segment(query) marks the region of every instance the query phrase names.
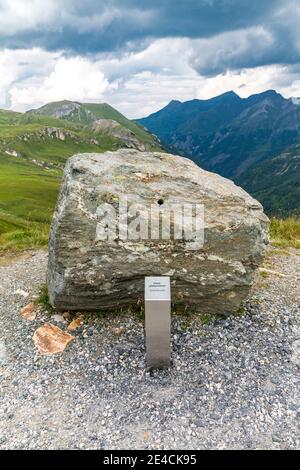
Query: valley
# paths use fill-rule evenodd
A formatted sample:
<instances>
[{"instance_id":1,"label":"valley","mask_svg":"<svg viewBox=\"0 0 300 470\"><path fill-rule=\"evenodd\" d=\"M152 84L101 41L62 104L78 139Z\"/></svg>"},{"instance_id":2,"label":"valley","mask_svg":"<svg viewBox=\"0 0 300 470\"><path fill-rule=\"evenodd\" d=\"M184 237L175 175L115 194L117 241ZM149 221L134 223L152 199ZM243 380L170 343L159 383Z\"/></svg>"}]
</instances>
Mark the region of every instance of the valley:
<instances>
[{"instance_id":1,"label":"valley","mask_svg":"<svg viewBox=\"0 0 300 470\"><path fill-rule=\"evenodd\" d=\"M130 120L106 103L90 104L67 101L54 102L23 114L0 109L0 250L34 248L47 245L49 228L66 159L77 153L100 152L122 148L134 148L141 151L163 150L189 157L202 167L232 179L262 203L267 214L272 217L300 216L300 108L298 100L286 99L274 91L270 90L243 100L232 91L208 100L194 100L183 103L175 100L158 112L135 122Z\"/></svg>"}]
</instances>

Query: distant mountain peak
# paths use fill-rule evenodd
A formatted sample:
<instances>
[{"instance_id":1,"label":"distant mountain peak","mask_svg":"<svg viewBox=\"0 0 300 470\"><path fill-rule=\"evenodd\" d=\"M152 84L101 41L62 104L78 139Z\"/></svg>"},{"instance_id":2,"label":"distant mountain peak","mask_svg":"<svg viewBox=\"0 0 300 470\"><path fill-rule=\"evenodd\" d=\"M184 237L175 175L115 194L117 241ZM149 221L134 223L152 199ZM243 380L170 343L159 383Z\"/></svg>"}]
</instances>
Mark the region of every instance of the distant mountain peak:
<instances>
[{"instance_id":1,"label":"distant mountain peak","mask_svg":"<svg viewBox=\"0 0 300 470\"><path fill-rule=\"evenodd\" d=\"M269 89L265 91L260 93L262 95L272 95L283 96L275 90L273 89Z\"/></svg>"},{"instance_id":2,"label":"distant mountain peak","mask_svg":"<svg viewBox=\"0 0 300 470\"><path fill-rule=\"evenodd\" d=\"M165 107L165 108L169 108L167 109L177 107L183 104L182 103L182 102L178 100L171 100Z\"/></svg>"},{"instance_id":3,"label":"distant mountain peak","mask_svg":"<svg viewBox=\"0 0 300 470\"><path fill-rule=\"evenodd\" d=\"M291 102L295 105L299 106L300 104L300 97L296 98L298 97L293 97L289 99L291 100Z\"/></svg>"},{"instance_id":4,"label":"distant mountain peak","mask_svg":"<svg viewBox=\"0 0 300 470\"><path fill-rule=\"evenodd\" d=\"M209 99L204 101L212 102L231 101L242 101L242 99L235 91L231 90L230 90L228 91L227 91Z\"/></svg>"}]
</instances>

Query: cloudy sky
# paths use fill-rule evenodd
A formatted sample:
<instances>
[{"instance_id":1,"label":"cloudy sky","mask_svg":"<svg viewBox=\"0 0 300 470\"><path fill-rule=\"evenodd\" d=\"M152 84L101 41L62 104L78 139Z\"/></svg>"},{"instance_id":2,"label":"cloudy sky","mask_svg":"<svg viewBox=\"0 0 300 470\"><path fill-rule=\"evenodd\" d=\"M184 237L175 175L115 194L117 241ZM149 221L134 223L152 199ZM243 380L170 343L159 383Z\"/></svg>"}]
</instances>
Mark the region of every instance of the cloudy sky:
<instances>
[{"instance_id":1,"label":"cloudy sky","mask_svg":"<svg viewBox=\"0 0 300 470\"><path fill-rule=\"evenodd\" d=\"M287 97L300 95L300 0L62 0L0 0L0 107L21 111L40 106L50 101L65 99L94 102L106 101L131 118L144 116L163 107L172 99L185 100L210 97L232 89L242 97L271 88L275 89Z\"/></svg>"}]
</instances>

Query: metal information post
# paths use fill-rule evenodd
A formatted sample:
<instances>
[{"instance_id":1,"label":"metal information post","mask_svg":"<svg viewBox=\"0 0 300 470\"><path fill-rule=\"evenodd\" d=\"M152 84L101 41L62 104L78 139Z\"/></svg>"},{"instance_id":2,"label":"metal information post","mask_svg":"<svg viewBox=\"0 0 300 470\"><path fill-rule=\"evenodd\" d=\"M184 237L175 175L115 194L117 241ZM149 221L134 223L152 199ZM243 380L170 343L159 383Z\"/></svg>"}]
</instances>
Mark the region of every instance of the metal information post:
<instances>
[{"instance_id":1,"label":"metal information post","mask_svg":"<svg viewBox=\"0 0 300 470\"><path fill-rule=\"evenodd\" d=\"M171 326L171 302L170 277L145 277L145 322L146 344L146 360L148 369L167 368L170 366L170 358L171 348L170 344Z\"/></svg>"}]
</instances>

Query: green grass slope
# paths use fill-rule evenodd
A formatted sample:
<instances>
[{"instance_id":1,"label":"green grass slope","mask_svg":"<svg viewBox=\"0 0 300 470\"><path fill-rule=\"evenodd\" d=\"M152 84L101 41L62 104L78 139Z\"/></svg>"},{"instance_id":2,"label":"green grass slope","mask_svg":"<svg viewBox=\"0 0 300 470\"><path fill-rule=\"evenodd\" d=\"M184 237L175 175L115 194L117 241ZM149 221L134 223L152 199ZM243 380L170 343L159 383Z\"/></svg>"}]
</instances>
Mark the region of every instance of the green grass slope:
<instances>
[{"instance_id":1,"label":"green grass slope","mask_svg":"<svg viewBox=\"0 0 300 470\"><path fill-rule=\"evenodd\" d=\"M55 118L42 113L37 115L33 113L23 114L0 110L0 252L6 250L15 250L47 245L48 232L59 188L64 166L68 158L74 154L85 152L103 152L109 150L114 150L125 146L123 141L111 136L105 132L93 132L90 126L83 122ZM150 142L156 149L160 149L150 135Z\"/></svg>"}]
</instances>

